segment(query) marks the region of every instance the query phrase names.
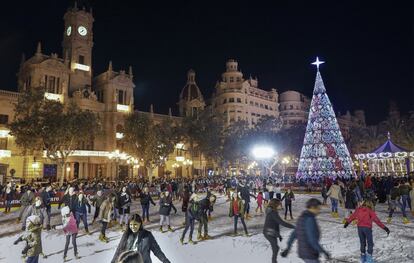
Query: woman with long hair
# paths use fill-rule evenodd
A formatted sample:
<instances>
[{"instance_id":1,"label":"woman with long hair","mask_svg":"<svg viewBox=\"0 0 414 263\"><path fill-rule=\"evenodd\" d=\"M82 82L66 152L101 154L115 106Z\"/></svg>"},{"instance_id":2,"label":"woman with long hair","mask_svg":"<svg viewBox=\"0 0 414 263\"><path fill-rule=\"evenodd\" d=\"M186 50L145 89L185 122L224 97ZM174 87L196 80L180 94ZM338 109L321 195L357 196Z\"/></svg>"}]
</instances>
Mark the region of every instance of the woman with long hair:
<instances>
[{"instance_id":1,"label":"woman with long hair","mask_svg":"<svg viewBox=\"0 0 414 263\"><path fill-rule=\"evenodd\" d=\"M163 263L171 263L164 254L155 239L151 232L148 231L143 228L143 223L141 218L139 214L135 214L130 217L127 230L124 233L118 246L113 258L111 262L114 263L123 262L119 259L124 255L130 253L134 256L133 251L140 252L135 254L137 258L140 256L142 256L143 263L152 263L150 252L152 251L155 256Z\"/></svg>"}]
</instances>

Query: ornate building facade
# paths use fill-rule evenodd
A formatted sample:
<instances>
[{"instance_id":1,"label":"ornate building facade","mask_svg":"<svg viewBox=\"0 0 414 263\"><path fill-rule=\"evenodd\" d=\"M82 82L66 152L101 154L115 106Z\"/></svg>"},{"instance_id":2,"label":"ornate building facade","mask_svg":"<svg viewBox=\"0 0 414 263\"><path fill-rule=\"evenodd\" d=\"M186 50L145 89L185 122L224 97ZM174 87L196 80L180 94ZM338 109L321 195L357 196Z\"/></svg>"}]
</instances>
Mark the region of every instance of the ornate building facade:
<instances>
[{"instance_id":1,"label":"ornate building facade","mask_svg":"<svg viewBox=\"0 0 414 263\"><path fill-rule=\"evenodd\" d=\"M221 80L217 81L212 98L212 107L213 113L217 116L223 116L228 125L236 121L245 120L250 126L254 126L261 117L266 115L275 117L279 117L278 102L278 94L275 88L268 91L259 88L258 81L257 79L244 79L242 72L238 70L238 62L232 59L231 59L226 62L226 71L222 75Z\"/></svg>"},{"instance_id":2,"label":"ornate building facade","mask_svg":"<svg viewBox=\"0 0 414 263\"><path fill-rule=\"evenodd\" d=\"M69 163L66 169L68 179L78 178L82 179L93 178L121 179L141 175L145 176L146 172L138 165L128 163L126 154L122 154L122 145L119 140L123 137L122 132L125 116L134 111L134 99L133 94L134 88L132 68L125 70L115 70L110 61L105 72L94 76L92 62L93 40L93 25L94 19L90 10L79 9L76 5L67 10L64 16L64 25L62 46L63 52L62 58L56 53L47 55L42 52L41 43L38 44L35 54L27 60L23 58L19 69L17 82L18 92L0 90L0 180L11 173L18 178L32 179L36 178L55 179L61 171L56 165L48 161L40 152L30 156L26 155L14 144L14 137L10 135L6 125L14 119L14 105L17 101L20 93L27 89L32 89L41 87L46 90L45 99L58 100L63 103L75 102L81 109L92 111L100 116L104 132L74 152L69 158ZM176 162L177 154L182 154L185 144L169 156L165 166L155 171L155 176L164 174L168 171L176 171L175 175L184 173ZM157 121L167 118L174 122L180 122L182 118L169 115L154 114L152 110L148 114ZM202 102L189 101L189 107L203 107ZM189 85L195 85L194 73L189 72ZM191 164L195 169L202 170L203 162ZM191 87L187 98L183 93L183 98L188 99L192 98L194 88Z\"/></svg>"}]
</instances>

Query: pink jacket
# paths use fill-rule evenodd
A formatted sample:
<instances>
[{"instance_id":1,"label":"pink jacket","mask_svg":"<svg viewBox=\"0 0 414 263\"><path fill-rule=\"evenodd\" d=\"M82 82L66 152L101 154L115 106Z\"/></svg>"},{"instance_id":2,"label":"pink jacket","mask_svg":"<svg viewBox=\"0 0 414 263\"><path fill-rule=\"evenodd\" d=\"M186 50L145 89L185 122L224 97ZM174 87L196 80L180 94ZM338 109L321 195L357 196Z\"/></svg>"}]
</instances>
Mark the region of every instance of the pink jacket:
<instances>
[{"instance_id":1,"label":"pink jacket","mask_svg":"<svg viewBox=\"0 0 414 263\"><path fill-rule=\"evenodd\" d=\"M78 233L78 230L76 220L71 212L70 217L64 217L62 218L63 226L63 230L66 235L70 235Z\"/></svg>"},{"instance_id":2,"label":"pink jacket","mask_svg":"<svg viewBox=\"0 0 414 263\"><path fill-rule=\"evenodd\" d=\"M263 194L258 194L257 197L257 202L260 206L262 204L263 200Z\"/></svg>"}]
</instances>

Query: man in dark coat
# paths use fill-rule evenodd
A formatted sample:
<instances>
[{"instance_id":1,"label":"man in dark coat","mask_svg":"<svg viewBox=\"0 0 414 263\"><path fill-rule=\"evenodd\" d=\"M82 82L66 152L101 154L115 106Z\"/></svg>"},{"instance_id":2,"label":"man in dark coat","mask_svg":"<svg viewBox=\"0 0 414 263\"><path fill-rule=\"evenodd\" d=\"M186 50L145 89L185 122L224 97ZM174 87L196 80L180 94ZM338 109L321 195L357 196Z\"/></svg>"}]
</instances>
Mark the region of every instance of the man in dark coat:
<instances>
[{"instance_id":1,"label":"man in dark coat","mask_svg":"<svg viewBox=\"0 0 414 263\"><path fill-rule=\"evenodd\" d=\"M325 255L327 259L330 259L330 255L319 243L320 235L320 231L316 220L316 216L320 213L322 203L316 198L312 198L306 202L306 207L307 209L302 213L297 222L296 229L292 233L288 241L288 246L286 250L282 252L282 256L286 257L295 239L299 240L298 241L298 254L301 259L306 263L319 263L319 256L321 253Z\"/></svg>"}]
</instances>

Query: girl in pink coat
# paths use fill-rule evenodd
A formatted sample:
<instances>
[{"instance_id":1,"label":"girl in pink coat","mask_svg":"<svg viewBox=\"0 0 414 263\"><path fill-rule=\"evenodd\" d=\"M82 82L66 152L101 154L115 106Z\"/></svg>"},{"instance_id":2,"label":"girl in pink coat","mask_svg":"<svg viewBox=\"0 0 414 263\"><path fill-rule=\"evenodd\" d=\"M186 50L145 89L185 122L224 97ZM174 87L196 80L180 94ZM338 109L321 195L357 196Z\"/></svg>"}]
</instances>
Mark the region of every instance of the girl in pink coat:
<instances>
[{"instance_id":1,"label":"girl in pink coat","mask_svg":"<svg viewBox=\"0 0 414 263\"><path fill-rule=\"evenodd\" d=\"M61 209L62 218L63 230L66 236L66 240L64 252L64 262L68 261L67 260L67 252L69 247L70 239L72 239L72 243L74 250L74 254L76 259L79 259L77 248L76 240L78 231L76 220L72 212L70 212L70 208L66 206Z\"/></svg>"}]
</instances>

